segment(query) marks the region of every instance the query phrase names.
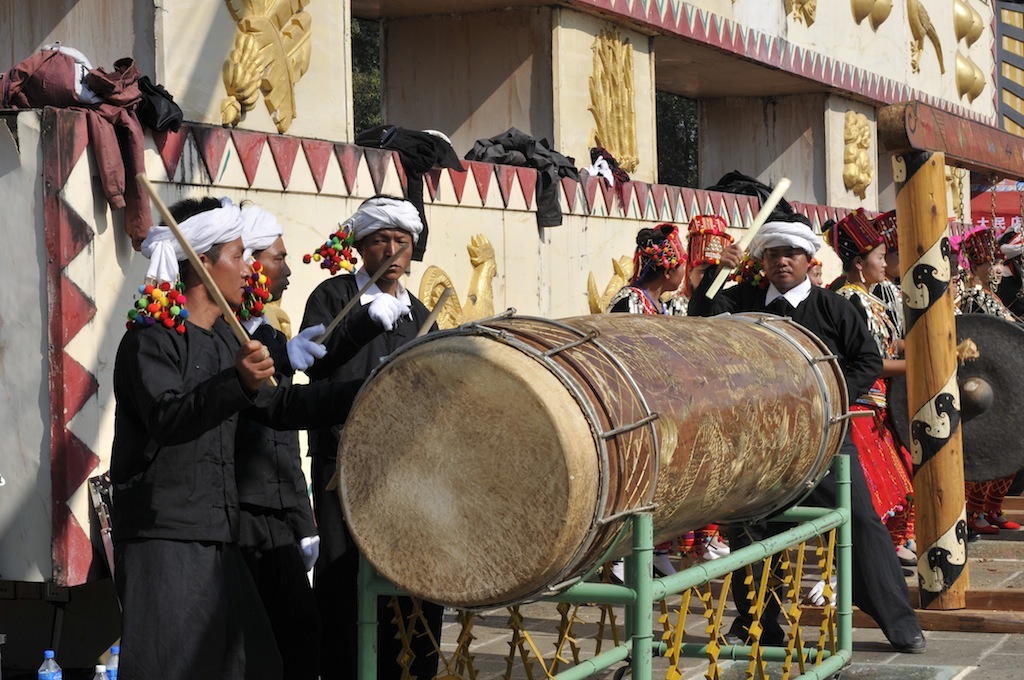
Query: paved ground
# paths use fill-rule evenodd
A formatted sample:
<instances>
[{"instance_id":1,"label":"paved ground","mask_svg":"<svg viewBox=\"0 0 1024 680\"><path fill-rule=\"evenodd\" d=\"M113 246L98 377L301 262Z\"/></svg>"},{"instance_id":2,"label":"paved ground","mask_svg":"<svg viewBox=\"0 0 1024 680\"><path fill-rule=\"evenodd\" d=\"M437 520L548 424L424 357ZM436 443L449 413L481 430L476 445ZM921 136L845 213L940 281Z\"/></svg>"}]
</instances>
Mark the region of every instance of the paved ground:
<instances>
[{"instance_id":1,"label":"paved ground","mask_svg":"<svg viewBox=\"0 0 1024 680\"><path fill-rule=\"evenodd\" d=\"M1024 634L925 631L929 649L921 655L895 654L878 629L857 627L854 632L854 664L842 673L843 680L1019 680L1024 677ZM983 540L970 546L970 573L972 589L1024 589L1024 530L1015 536ZM477 639L473 647L476 652L476 668L481 678L501 678L506 670L510 638L506 624L509 614L504 610L493 610L478 617L473 632ZM551 604L539 603L522 608L529 630L534 637L538 648L550 656L558 623L558 614ZM596 610L581 613L585 624L575 630L585 650L593 652L592 637L597 633ZM698 680L707 670L707 662L701 659L690 659L683 664L684 680ZM724 662L722 680L736 680L746 677L746 662ZM444 637L445 648L451 651L457 631L453 616L448 616ZM664 678L667 662L663 659L655 659L656 678ZM768 677L781 678L781 664L768 664ZM688 624L688 630L702 631L702 622L698 613ZM518 660L512 678L527 678L526 674ZM696 642L706 642L708 638L688 633L687 639ZM605 679L614 678L614 671L608 671L594 677ZM804 636L814 635L817 629L804 627ZM544 677L543 671L536 667L534 677Z\"/></svg>"}]
</instances>

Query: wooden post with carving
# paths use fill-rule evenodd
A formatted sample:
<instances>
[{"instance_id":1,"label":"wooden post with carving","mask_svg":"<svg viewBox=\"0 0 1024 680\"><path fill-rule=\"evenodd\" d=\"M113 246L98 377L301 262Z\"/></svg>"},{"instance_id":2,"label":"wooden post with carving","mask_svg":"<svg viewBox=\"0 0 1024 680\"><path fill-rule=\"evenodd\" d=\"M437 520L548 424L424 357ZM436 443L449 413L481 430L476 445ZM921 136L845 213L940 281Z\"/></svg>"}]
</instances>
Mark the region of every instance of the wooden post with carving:
<instances>
[{"instance_id":1,"label":"wooden post with carving","mask_svg":"<svg viewBox=\"0 0 1024 680\"><path fill-rule=\"evenodd\" d=\"M897 215L903 289L907 315L907 389L913 453L919 468L914 481L917 510L917 534L921 606L942 609L964 609L968 584L966 561L967 528L964 498L959 390L956 380L955 335L949 261L950 249L943 165L947 163L989 176L1024 179L1024 146L1017 135L955 115L918 101L890 105L878 110L877 129L880 148L897 155L893 164L897 191Z\"/></svg>"},{"instance_id":2,"label":"wooden post with carving","mask_svg":"<svg viewBox=\"0 0 1024 680\"><path fill-rule=\"evenodd\" d=\"M906 307L907 398L911 433L911 447L915 468L914 485L920 607L946 610L965 608L968 583L964 478L959 388L957 381L956 338L950 255L951 250L945 189L945 155L941 153L914 151L895 157L893 166L897 192L896 205L903 291Z\"/></svg>"}]
</instances>

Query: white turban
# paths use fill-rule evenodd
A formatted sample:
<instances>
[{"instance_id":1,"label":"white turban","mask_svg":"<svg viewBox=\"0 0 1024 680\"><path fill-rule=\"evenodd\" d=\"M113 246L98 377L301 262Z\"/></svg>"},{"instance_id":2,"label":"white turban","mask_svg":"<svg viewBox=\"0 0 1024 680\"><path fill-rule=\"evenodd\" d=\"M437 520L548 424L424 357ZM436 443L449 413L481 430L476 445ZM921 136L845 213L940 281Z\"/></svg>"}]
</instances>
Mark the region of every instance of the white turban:
<instances>
[{"instance_id":1,"label":"white turban","mask_svg":"<svg viewBox=\"0 0 1024 680\"><path fill-rule=\"evenodd\" d=\"M1011 236L1004 236L1000 238L1000 250L1003 255L1004 259L1009 260L1021 256L1024 251L1024 242L1022 242L1022 237L1021 232L1013 231Z\"/></svg>"},{"instance_id":2,"label":"white turban","mask_svg":"<svg viewBox=\"0 0 1024 680\"><path fill-rule=\"evenodd\" d=\"M265 250L283 235L283 228L273 214L266 210L253 204L248 204L241 208L242 232L244 251L243 255L246 262L250 264L254 261L253 253Z\"/></svg>"},{"instance_id":3,"label":"white turban","mask_svg":"<svg viewBox=\"0 0 1024 680\"><path fill-rule=\"evenodd\" d=\"M377 197L365 201L353 215L343 222L341 226L351 228L357 242L369 234L384 229L400 229L412 234L414 244L424 228L418 212L414 205L409 201L384 197Z\"/></svg>"},{"instance_id":4,"label":"white turban","mask_svg":"<svg viewBox=\"0 0 1024 680\"><path fill-rule=\"evenodd\" d=\"M761 260L765 249L783 246L799 248L806 252L810 259L821 248L823 244L819 237L814 234L810 226L798 221L769 221L762 226L753 239L750 248L750 256Z\"/></svg>"},{"instance_id":5,"label":"white turban","mask_svg":"<svg viewBox=\"0 0 1024 680\"><path fill-rule=\"evenodd\" d=\"M220 199L221 207L196 214L180 223L179 227L183 235L198 255L205 253L215 245L238 239L242 232L242 222L239 208L226 197ZM141 247L141 253L151 261L146 278L158 281L174 283L179 275L179 262L188 258L169 227L158 225L151 228Z\"/></svg>"}]
</instances>

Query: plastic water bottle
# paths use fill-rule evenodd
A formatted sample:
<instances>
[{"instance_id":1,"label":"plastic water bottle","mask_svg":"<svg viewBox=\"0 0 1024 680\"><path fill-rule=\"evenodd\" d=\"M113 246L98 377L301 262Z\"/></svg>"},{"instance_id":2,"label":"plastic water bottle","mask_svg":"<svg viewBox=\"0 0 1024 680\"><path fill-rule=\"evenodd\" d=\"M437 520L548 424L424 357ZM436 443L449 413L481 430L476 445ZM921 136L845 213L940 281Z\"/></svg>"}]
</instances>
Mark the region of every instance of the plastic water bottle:
<instances>
[{"instance_id":1,"label":"plastic water bottle","mask_svg":"<svg viewBox=\"0 0 1024 680\"><path fill-rule=\"evenodd\" d=\"M54 650L44 650L44 660L38 671L37 676L38 680L63 680L62 670L56 662L54 658Z\"/></svg>"},{"instance_id":2,"label":"plastic water bottle","mask_svg":"<svg viewBox=\"0 0 1024 680\"><path fill-rule=\"evenodd\" d=\"M106 672L107 670L106 666L102 664L95 665L95 671L94 675L93 680L106 680L107 676Z\"/></svg>"},{"instance_id":3,"label":"plastic water bottle","mask_svg":"<svg viewBox=\"0 0 1024 680\"><path fill-rule=\"evenodd\" d=\"M119 653L120 649L118 645L115 645L110 648L110 654L106 666L106 680L117 680L119 660Z\"/></svg>"}]
</instances>

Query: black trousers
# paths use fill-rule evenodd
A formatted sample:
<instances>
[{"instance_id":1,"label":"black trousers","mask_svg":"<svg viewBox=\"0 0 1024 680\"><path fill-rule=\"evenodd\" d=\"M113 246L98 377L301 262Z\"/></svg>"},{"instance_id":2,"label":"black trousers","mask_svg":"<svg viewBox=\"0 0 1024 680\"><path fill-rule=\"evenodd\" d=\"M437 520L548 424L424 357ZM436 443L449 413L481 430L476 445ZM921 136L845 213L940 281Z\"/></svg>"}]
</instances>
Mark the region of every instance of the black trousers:
<instances>
[{"instance_id":1,"label":"black trousers","mask_svg":"<svg viewBox=\"0 0 1024 680\"><path fill-rule=\"evenodd\" d=\"M287 511L264 509L243 505L240 514L240 547L269 619L284 666L284 680L316 680L319 674L320 652L320 616L294 533L287 520Z\"/></svg>"},{"instance_id":2,"label":"black trousers","mask_svg":"<svg viewBox=\"0 0 1024 680\"><path fill-rule=\"evenodd\" d=\"M321 679L326 680L351 680L357 676L358 628L358 582L359 552L347 529L336 492L324 490L335 469L334 461L319 464L315 458L312 473L315 512L321 537L321 553L314 572L314 593L320 613L321 625ZM402 669L397 660L402 652L402 643L396 638L399 629L392 623L394 612L387 604L390 597L378 598L378 680L401 680ZM417 633L412 637L411 648L414 658L410 666L411 676L417 680L432 680L437 672L438 658L432 642L422 629L421 622L417 621ZM440 642L443 606L423 601L422 609L435 640ZM401 596L398 600L405 618L412 612L412 600ZM416 559L416 555L410 552L409 560Z\"/></svg>"},{"instance_id":3,"label":"black trousers","mask_svg":"<svg viewBox=\"0 0 1024 680\"><path fill-rule=\"evenodd\" d=\"M916 613L909 603L909 592L889 534L874 509L856 449L848 433L838 454L850 457L851 479L851 502L853 582L853 603L876 621L888 640L897 648L904 646L922 632ZM730 545L737 549L786 529L784 524L762 522L742 526L734 525L727 529ZM736 625L748 627L752 621L747 586L743 585L745 568L733 572L732 593L739 614ZM809 506L834 507L836 498L835 478L829 473L802 503ZM779 630L778 616L780 608L775 598L769 598L761 622L767 636ZM755 581L760 577L761 565L754 565Z\"/></svg>"},{"instance_id":4,"label":"black trousers","mask_svg":"<svg viewBox=\"0 0 1024 680\"><path fill-rule=\"evenodd\" d=\"M254 584L236 543L206 543L157 539L135 539L115 543L116 583L123 607L120 673L127 680L279 680L282 676L282 662L268 621Z\"/></svg>"}]
</instances>

